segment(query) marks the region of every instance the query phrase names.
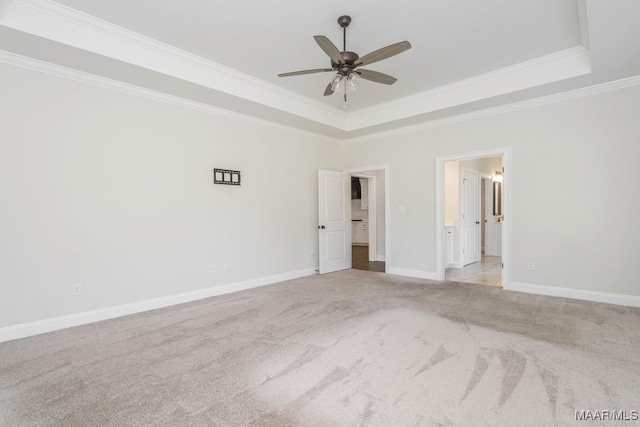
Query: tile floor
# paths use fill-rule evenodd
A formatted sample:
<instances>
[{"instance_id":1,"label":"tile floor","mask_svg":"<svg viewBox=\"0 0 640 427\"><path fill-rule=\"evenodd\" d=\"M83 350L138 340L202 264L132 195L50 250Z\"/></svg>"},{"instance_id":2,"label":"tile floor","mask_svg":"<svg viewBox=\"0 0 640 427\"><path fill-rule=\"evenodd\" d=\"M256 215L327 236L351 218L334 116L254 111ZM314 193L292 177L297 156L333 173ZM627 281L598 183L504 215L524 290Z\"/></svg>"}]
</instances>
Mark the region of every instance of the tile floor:
<instances>
[{"instance_id":1,"label":"tile floor","mask_svg":"<svg viewBox=\"0 0 640 427\"><path fill-rule=\"evenodd\" d=\"M463 268L445 268L445 280L452 281L488 285L501 287L501 257L491 256L486 256L482 255L481 261L468 265Z\"/></svg>"}]
</instances>

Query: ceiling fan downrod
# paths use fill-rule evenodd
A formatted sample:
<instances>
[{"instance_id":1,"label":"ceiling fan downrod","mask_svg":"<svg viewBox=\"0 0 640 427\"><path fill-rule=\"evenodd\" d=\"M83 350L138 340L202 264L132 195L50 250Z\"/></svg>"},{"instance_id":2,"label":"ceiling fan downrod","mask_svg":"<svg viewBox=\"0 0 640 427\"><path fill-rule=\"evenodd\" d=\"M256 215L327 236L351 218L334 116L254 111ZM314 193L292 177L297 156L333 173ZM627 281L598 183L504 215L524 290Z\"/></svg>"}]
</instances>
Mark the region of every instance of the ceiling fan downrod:
<instances>
[{"instance_id":1,"label":"ceiling fan downrod","mask_svg":"<svg viewBox=\"0 0 640 427\"><path fill-rule=\"evenodd\" d=\"M344 15L339 17L337 21L339 25L343 28L343 52L346 51L346 29L349 25L351 22L351 17L346 15Z\"/></svg>"}]
</instances>

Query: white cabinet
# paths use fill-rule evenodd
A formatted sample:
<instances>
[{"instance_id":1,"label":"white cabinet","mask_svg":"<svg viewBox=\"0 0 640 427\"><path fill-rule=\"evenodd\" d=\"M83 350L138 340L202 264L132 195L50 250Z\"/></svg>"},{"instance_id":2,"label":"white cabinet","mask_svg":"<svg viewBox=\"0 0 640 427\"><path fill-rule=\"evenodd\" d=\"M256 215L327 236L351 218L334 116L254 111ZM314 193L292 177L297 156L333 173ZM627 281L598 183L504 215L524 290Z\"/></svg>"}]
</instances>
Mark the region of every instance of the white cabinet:
<instances>
[{"instance_id":1,"label":"white cabinet","mask_svg":"<svg viewBox=\"0 0 640 427\"><path fill-rule=\"evenodd\" d=\"M502 256L502 222L491 222L490 225L491 229L490 236L490 244L488 250L486 251L486 255L491 256Z\"/></svg>"},{"instance_id":2,"label":"white cabinet","mask_svg":"<svg viewBox=\"0 0 640 427\"><path fill-rule=\"evenodd\" d=\"M444 241L444 261L445 267L453 264L454 258L454 232L455 226L445 226Z\"/></svg>"},{"instance_id":3,"label":"white cabinet","mask_svg":"<svg viewBox=\"0 0 640 427\"><path fill-rule=\"evenodd\" d=\"M359 243L364 244L368 244L368 240L369 234L368 229L368 225L366 222L362 222L357 226L356 231L356 238L358 242Z\"/></svg>"},{"instance_id":4,"label":"white cabinet","mask_svg":"<svg viewBox=\"0 0 640 427\"><path fill-rule=\"evenodd\" d=\"M352 221L352 240L353 244L359 245L364 245L368 244L369 231L368 230L368 223L365 221Z\"/></svg>"}]
</instances>

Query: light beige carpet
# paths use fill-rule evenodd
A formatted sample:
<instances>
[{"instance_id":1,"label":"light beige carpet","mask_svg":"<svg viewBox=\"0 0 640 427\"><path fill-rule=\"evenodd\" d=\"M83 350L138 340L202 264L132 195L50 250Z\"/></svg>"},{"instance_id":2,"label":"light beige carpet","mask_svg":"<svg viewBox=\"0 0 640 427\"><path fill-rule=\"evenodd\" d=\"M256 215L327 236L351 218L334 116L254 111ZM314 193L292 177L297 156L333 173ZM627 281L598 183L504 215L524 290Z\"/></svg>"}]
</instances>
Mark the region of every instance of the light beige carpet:
<instances>
[{"instance_id":1,"label":"light beige carpet","mask_svg":"<svg viewBox=\"0 0 640 427\"><path fill-rule=\"evenodd\" d=\"M438 426L499 426L638 425L638 421L576 421L575 411L621 411L627 419L640 409L640 309L509 292L487 286L432 282L354 270L316 276L0 344L0 425L125 426L152 425L193 426Z\"/></svg>"}]
</instances>

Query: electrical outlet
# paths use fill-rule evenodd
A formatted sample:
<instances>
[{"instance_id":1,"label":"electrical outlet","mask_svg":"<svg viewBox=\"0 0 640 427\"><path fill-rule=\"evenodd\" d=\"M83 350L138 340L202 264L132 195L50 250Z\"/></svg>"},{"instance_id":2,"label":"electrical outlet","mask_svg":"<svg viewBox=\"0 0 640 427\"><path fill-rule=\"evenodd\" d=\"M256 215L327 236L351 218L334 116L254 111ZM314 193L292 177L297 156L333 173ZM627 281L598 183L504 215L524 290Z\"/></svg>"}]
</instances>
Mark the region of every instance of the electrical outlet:
<instances>
[{"instance_id":1,"label":"electrical outlet","mask_svg":"<svg viewBox=\"0 0 640 427\"><path fill-rule=\"evenodd\" d=\"M411 251L410 254L410 258L412 259L416 259L416 253L413 251Z\"/></svg>"},{"instance_id":2,"label":"electrical outlet","mask_svg":"<svg viewBox=\"0 0 640 427\"><path fill-rule=\"evenodd\" d=\"M229 263L227 262L226 261L223 265L223 270L224 272L228 272L229 270Z\"/></svg>"},{"instance_id":3,"label":"electrical outlet","mask_svg":"<svg viewBox=\"0 0 640 427\"><path fill-rule=\"evenodd\" d=\"M533 262L529 262L528 266L528 270L532 270L531 271L535 270L535 263Z\"/></svg>"},{"instance_id":4,"label":"electrical outlet","mask_svg":"<svg viewBox=\"0 0 640 427\"><path fill-rule=\"evenodd\" d=\"M77 283L73 285L72 290L72 295L74 296L78 296L82 294L82 284L78 283Z\"/></svg>"}]
</instances>

